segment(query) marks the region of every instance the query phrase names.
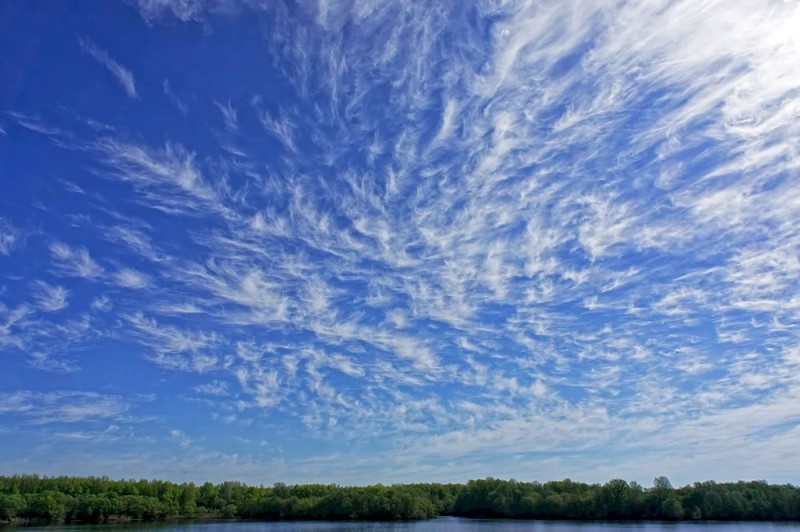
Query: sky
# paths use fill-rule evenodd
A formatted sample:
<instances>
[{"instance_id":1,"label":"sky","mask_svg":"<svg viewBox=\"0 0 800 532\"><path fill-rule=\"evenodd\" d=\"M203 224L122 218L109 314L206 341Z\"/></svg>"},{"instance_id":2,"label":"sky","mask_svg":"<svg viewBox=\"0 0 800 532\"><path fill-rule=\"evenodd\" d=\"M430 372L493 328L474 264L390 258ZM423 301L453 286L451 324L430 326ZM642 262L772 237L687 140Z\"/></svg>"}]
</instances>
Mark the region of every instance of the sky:
<instances>
[{"instance_id":1,"label":"sky","mask_svg":"<svg viewBox=\"0 0 800 532\"><path fill-rule=\"evenodd\" d=\"M647 484L664 474L676 485L707 479L800 482L800 2L796 0L516 0L419 2L415 0L153 0L93 2L43 0L0 4L0 472L176 480L359 484L504 478L601 482L617 477Z\"/></svg>"}]
</instances>

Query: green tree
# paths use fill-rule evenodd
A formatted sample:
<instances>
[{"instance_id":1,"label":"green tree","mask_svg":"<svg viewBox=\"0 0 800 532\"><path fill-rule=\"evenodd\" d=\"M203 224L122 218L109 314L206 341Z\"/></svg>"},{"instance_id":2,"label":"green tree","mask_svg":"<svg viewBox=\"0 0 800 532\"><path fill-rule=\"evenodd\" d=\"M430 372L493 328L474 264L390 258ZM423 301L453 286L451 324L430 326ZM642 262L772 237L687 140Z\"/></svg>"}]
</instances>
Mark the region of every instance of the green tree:
<instances>
[{"instance_id":1,"label":"green tree","mask_svg":"<svg viewBox=\"0 0 800 532\"><path fill-rule=\"evenodd\" d=\"M604 485L602 489L602 498L604 505L605 515L610 518L620 518L629 516L630 503L632 496L632 491L630 486L625 480L619 479L613 479Z\"/></svg>"},{"instance_id":2,"label":"green tree","mask_svg":"<svg viewBox=\"0 0 800 532\"><path fill-rule=\"evenodd\" d=\"M662 502L661 509L662 516L668 519L677 520L683 518L683 509L680 501L674 496L670 496Z\"/></svg>"},{"instance_id":3,"label":"green tree","mask_svg":"<svg viewBox=\"0 0 800 532\"><path fill-rule=\"evenodd\" d=\"M9 521L17 517L23 513L26 505L24 498L16 493L10 494L0 494L0 520Z\"/></svg>"},{"instance_id":4,"label":"green tree","mask_svg":"<svg viewBox=\"0 0 800 532\"><path fill-rule=\"evenodd\" d=\"M717 491L707 491L703 497L702 510L703 517L706 519L715 519L720 518L723 507L722 499L720 495Z\"/></svg>"},{"instance_id":5,"label":"green tree","mask_svg":"<svg viewBox=\"0 0 800 532\"><path fill-rule=\"evenodd\" d=\"M51 522L60 520L65 516L67 508L68 496L52 490L34 494L29 501L27 507L27 512L29 517L37 518Z\"/></svg>"}]
</instances>

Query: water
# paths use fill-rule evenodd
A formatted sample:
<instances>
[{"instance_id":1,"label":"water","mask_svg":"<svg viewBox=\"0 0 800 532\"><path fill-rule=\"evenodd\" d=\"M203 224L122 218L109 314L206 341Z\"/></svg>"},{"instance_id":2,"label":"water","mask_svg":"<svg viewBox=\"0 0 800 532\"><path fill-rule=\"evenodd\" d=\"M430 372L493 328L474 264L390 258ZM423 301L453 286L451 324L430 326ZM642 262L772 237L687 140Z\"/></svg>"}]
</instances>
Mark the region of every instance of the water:
<instances>
[{"instance_id":1,"label":"water","mask_svg":"<svg viewBox=\"0 0 800 532\"><path fill-rule=\"evenodd\" d=\"M564 532L568 531L587 532L631 532L635 531L658 532L731 532L800 530L800 523L667 523L657 522L611 523L562 521L481 520L443 517L426 521L412 522L232 522L210 523L156 523L148 524L27 527L18 529L27 532L239 532L469 532Z\"/></svg>"}]
</instances>

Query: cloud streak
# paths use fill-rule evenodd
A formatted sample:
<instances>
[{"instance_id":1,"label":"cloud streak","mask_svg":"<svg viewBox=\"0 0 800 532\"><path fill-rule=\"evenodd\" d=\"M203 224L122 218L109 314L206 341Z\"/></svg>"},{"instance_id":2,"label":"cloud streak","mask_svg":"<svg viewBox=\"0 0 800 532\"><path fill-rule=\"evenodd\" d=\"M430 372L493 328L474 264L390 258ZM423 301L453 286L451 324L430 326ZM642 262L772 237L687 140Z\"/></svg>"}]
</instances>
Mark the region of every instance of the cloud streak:
<instances>
[{"instance_id":1,"label":"cloud streak","mask_svg":"<svg viewBox=\"0 0 800 532\"><path fill-rule=\"evenodd\" d=\"M108 52L98 47L88 38L82 37L79 41L81 48L110 72L129 97L133 99L138 99L134 77L131 71L110 57Z\"/></svg>"},{"instance_id":2,"label":"cloud streak","mask_svg":"<svg viewBox=\"0 0 800 532\"><path fill-rule=\"evenodd\" d=\"M0 219L0 255L9 255L12 251L19 240L19 231L8 223L5 219Z\"/></svg>"},{"instance_id":3,"label":"cloud streak","mask_svg":"<svg viewBox=\"0 0 800 532\"><path fill-rule=\"evenodd\" d=\"M61 310L68 306L67 298L70 291L61 286L53 286L40 281L34 284L35 293L34 296L38 307L47 312L53 312Z\"/></svg>"},{"instance_id":4,"label":"cloud streak","mask_svg":"<svg viewBox=\"0 0 800 532\"><path fill-rule=\"evenodd\" d=\"M0 412L7 413L20 414L34 425L72 423L88 421L96 421L117 418L125 413L131 407L121 397L112 395L105 395L92 392L62 391L45 393L26 391L7 393L0 395Z\"/></svg>"}]
</instances>

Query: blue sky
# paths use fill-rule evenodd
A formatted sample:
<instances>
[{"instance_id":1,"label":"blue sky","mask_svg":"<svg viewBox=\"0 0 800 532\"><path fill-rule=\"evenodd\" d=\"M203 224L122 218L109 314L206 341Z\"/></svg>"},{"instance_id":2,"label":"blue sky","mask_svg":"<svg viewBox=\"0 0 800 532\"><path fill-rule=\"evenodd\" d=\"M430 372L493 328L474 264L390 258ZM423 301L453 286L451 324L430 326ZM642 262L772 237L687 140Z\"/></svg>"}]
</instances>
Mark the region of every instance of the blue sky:
<instances>
[{"instance_id":1,"label":"blue sky","mask_svg":"<svg viewBox=\"0 0 800 532\"><path fill-rule=\"evenodd\" d=\"M507 1L496 2L163 0L80 2L41 0L0 5L0 439L0 473L83 474L203 481L382 483L417 481L460 481L481 476L598 481L619 477L648 484L655 475L668 475L675 484L704 479L797 482L800 405L800 7L797 0Z\"/></svg>"}]
</instances>

